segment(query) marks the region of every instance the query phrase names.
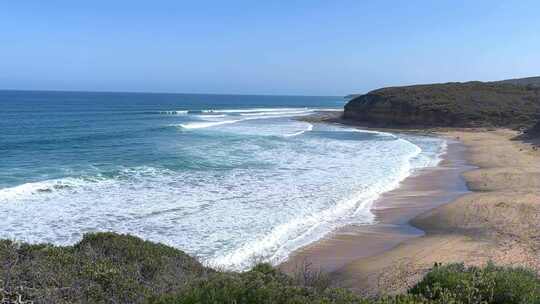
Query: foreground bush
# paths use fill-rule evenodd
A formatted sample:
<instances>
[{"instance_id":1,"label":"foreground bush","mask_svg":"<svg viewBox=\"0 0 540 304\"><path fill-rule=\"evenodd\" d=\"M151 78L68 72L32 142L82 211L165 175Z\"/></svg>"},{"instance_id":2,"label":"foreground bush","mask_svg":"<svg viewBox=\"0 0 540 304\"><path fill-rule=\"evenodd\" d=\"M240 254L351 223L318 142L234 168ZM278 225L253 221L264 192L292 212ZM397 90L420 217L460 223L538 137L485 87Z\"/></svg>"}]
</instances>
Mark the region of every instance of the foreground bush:
<instances>
[{"instance_id":1,"label":"foreground bush","mask_svg":"<svg viewBox=\"0 0 540 304\"><path fill-rule=\"evenodd\" d=\"M259 264L249 271L241 273L215 271L204 267L198 262L181 251L164 245L148 242L132 236L109 233L86 234L82 241L73 246L60 247L49 245L35 245L19 244L5 240L0 242L0 304L15 303L134 303L167 304L223 303L238 304L353 304L489 304L540 303L540 280L536 274L526 269L497 267L491 264L484 268L466 267L460 264L437 266L406 294L380 299L363 299L347 290L330 288L330 282L327 276L304 266L299 273L291 277L267 264Z\"/></svg>"},{"instance_id":2,"label":"foreground bush","mask_svg":"<svg viewBox=\"0 0 540 304\"><path fill-rule=\"evenodd\" d=\"M328 289L320 290L314 287L296 285L291 278L267 264L259 264L250 271L242 273L217 273L210 275L207 279L199 280L190 284L186 290L180 294L164 296L150 303L169 304L221 303L258 303L262 304L269 303L364 303L361 299L346 291L337 289Z\"/></svg>"},{"instance_id":3,"label":"foreground bush","mask_svg":"<svg viewBox=\"0 0 540 304\"><path fill-rule=\"evenodd\" d=\"M491 264L483 268L472 267L468 268L460 264L453 264L445 266L437 266L427 274L425 278L405 294L381 299L363 299L345 290L324 287L320 288L310 286L298 285L296 281L269 266L264 264L256 267L251 271L239 274L231 273L217 273L207 278L188 285L189 289L179 294L169 295L149 301L154 304L184 304L207 303L253 304L258 303L292 304L313 303L326 303L347 304L351 303L368 304L516 304L529 304L540 303L540 280L534 272L520 268L511 268L497 267Z\"/></svg>"},{"instance_id":4,"label":"foreground bush","mask_svg":"<svg viewBox=\"0 0 540 304\"><path fill-rule=\"evenodd\" d=\"M39 245L17 244L6 240L0 241L0 297L7 303L16 299L31 300L37 303L140 303L149 297L180 290L187 282L203 276L206 270L201 264L181 251L167 246L146 241L132 236L109 233L87 234L76 246L59 247L50 245Z\"/></svg>"},{"instance_id":5,"label":"foreground bush","mask_svg":"<svg viewBox=\"0 0 540 304\"><path fill-rule=\"evenodd\" d=\"M448 304L459 303L448 298L429 300L420 295L414 295L410 294L374 300L361 298L347 290L327 287L317 281L325 279L318 277L314 280L300 280L304 282L308 281L310 285L299 284L299 280L286 275L267 264L259 264L249 271L242 273L212 273L208 278L188 284L182 293L166 295L150 300L149 304L194 304L198 303L243 304L375 304Z\"/></svg>"},{"instance_id":6,"label":"foreground bush","mask_svg":"<svg viewBox=\"0 0 540 304\"><path fill-rule=\"evenodd\" d=\"M521 268L510 268L498 267L490 263L485 268L471 267L467 268L462 264L455 264L435 267L432 271L427 274L424 279L409 291L412 294L420 295L433 300L446 298L450 298L461 303L471 304L475 303L511 304L540 303L540 280L537 274L529 270Z\"/></svg>"}]
</instances>

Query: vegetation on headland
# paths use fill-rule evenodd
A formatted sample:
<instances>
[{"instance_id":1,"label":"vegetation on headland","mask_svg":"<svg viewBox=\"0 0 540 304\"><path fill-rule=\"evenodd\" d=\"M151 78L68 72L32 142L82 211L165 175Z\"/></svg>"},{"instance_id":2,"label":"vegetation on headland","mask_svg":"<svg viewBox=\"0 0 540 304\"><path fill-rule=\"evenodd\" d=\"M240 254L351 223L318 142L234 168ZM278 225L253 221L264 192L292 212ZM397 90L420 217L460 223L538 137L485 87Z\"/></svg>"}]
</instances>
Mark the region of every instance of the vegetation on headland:
<instances>
[{"instance_id":1,"label":"vegetation on headland","mask_svg":"<svg viewBox=\"0 0 540 304\"><path fill-rule=\"evenodd\" d=\"M382 88L354 98L345 105L344 118L361 124L385 127L494 127L525 128L532 126L540 117L540 77L526 78L495 82L483 82L449 83Z\"/></svg>"},{"instance_id":2,"label":"vegetation on headland","mask_svg":"<svg viewBox=\"0 0 540 304\"><path fill-rule=\"evenodd\" d=\"M536 87L540 87L540 77L538 76L536 77L532 77L520 78L510 79L494 82L497 83L503 83L516 85L529 86Z\"/></svg>"},{"instance_id":3,"label":"vegetation on headland","mask_svg":"<svg viewBox=\"0 0 540 304\"><path fill-rule=\"evenodd\" d=\"M518 268L505 268L489 265L483 268L465 267L459 264L441 266L437 265L416 285L406 294L377 299L363 299L346 290L331 287L328 277L306 269L291 277L267 264L259 264L249 271L241 273L212 270L202 265L195 259L181 251L164 245L141 240L133 236L110 233L86 234L82 241L72 246L61 247L43 244L39 245L18 244L7 240L0 241L0 303L149 303L172 304L213 303L358 303L362 304L453 303L540 303L540 280L535 272Z\"/></svg>"}]
</instances>

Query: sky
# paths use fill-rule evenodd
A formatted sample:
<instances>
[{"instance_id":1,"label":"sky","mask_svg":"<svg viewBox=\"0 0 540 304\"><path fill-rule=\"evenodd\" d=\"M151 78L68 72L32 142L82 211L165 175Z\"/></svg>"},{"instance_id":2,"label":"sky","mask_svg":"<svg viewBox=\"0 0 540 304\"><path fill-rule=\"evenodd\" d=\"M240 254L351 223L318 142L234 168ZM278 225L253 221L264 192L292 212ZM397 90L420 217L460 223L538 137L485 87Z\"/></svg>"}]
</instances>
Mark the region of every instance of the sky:
<instances>
[{"instance_id":1,"label":"sky","mask_svg":"<svg viewBox=\"0 0 540 304\"><path fill-rule=\"evenodd\" d=\"M236 94L317 95L341 95L366 92L380 87L423 83L478 80L493 80L540 75L540 1L463 1L459 0L421 1L346 1L293 0L283 1L181 1L95 0L91 1L33 0L10 1L0 0L0 89L166 92Z\"/></svg>"}]
</instances>

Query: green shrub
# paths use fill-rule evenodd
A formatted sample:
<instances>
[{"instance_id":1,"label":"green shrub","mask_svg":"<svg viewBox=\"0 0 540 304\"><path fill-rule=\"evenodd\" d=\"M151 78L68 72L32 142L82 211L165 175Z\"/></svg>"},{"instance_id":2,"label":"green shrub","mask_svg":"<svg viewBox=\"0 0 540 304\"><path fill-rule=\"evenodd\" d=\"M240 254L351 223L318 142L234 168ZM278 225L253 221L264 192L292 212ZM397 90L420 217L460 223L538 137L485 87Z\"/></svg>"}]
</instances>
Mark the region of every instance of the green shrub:
<instances>
[{"instance_id":1,"label":"green shrub","mask_svg":"<svg viewBox=\"0 0 540 304\"><path fill-rule=\"evenodd\" d=\"M0 241L0 299L20 296L24 300L32 300L36 303L142 303L149 297L179 291L186 283L205 276L207 271L197 260L174 248L146 241L133 236L110 233L86 234L79 243L73 246L59 247L45 244L37 245L19 244L8 241Z\"/></svg>"},{"instance_id":2,"label":"green shrub","mask_svg":"<svg viewBox=\"0 0 540 304\"><path fill-rule=\"evenodd\" d=\"M236 272L215 271L204 267L197 261L181 251L170 247L142 240L132 236L109 233L86 234L82 241L73 246L59 247L45 244L39 245L19 244L0 239L0 303L13 303L19 299L36 303L137 303L170 304L220 303L227 304L371 304L487 304L540 303L540 280L534 272L525 269L497 267L491 264L483 268L466 267L462 264L437 266L406 294L378 299L363 299L349 291L330 287L330 278L306 262L291 276L268 264L258 264L252 270L240 273Z\"/></svg>"},{"instance_id":3,"label":"green shrub","mask_svg":"<svg viewBox=\"0 0 540 304\"><path fill-rule=\"evenodd\" d=\"M207 278L189 284L183 292L151 300L150 303L157 304L184 304L207 303L261 304L279 303L287 304L316 303L368 303L349 292L341 289L330 289L320 290L313 287L296 285L293 279L268 264L259 264L250 271L242 273L214 273Z\"/></svg>"},{"instance_id":4,"label":"green shrub","mask_svg":"<svg viewBox=\"0 0 540 304\"><path fill-rule=\"evenodd\" d=\"M429 299L441 299L442 297L451 298L466 304L486 303L501 304L525 304L540 303L540 281L538 275L532 271L522 268L497 267L490 262L486 267L482 268L474 267L466 267L462 264L452 264L444 266L437 266L425 276L425 278L410 290L409 293L423 296Z\"/></svg>"}]
</instances>

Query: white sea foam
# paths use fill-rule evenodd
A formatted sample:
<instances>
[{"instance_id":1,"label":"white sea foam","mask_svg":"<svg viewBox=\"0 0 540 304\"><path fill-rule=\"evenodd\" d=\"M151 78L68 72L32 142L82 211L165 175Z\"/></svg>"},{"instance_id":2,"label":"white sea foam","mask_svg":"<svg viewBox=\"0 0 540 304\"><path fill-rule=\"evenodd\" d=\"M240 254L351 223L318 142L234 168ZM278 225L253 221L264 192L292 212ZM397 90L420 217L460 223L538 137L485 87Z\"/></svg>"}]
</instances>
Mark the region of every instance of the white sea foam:
<instances>
[{"instance_id":1,"label":"white sea foam","mask_svg":"<svg viewBox=\"0 0 540 304\"><path fill-rule=\"evenodd\" d=\"M286 260L290 253L302 247L323 237L333 230L348 223L361 224L369 224L375 219L370 210L373 202L382 194L398 187L400 183L412 173L410 159L417 156L422 152L421 148L403 139L397 139L403 144L412 147L411 152L403 156L403 165L395 175L380 181L371 187L362 189L342 200L332 207L304 217L298 218L276 227L265 237L245 244L234 251L207 261L207 265L225 267L229 269L242 270L250 267L252 262L263 260L278 264ZM372 133L381 133L374 130Z\"/></svg>"},{"instance_id":2,"label":"white sea foam","mask_svg":"<svg viewBox=\"0 0 540 304\"><path fill-rule=\"evenodd\" d=\"M444 156L447 152L448 142L444 139L435 137L431 137L427 136L423 137L408 135L403 135L404 138L410 140L414 140L416 144L423 148L423 152L411 160L411 163L414 171L429 167L435 167L442 161Z\"/></svg>"},{"instance_id":3,"label":"white sea foam","mask_svg":"<svg viewBox=\"0 0 540 304\"><path fill-rule=\"evenodd\" d=\"M259 115L251 117L245 118L245 120L265 119L281 118L294 117L310 115L312 113L308 112L290 112L288 113L283 113L276 115Z\"/></svg>"},{"instance_id":4,"label":"white sea foam","mask_svg":"<svg viewBox=\"0 0 540 304\"><path fill-rule=\"evenodd\" d=\"M82 179L78 178L63 178L61 179L57 179L27 183L12 187L0 189L0 203L3 203L23 198L34 195L52 193L79 186L83 185L86 181Z\"/></svg>"},{"instance_id":5,"label":"white sea foam","mask_svg":"<svg viewBox=\"0 0 540 304\"><path fill-rule=\"evenodd\" d=\"M160 114L175 115L187 115L188 113L188 111L186 110L173 110L169 111L161 111Z\"/></svg>"},{"instance_id":6,"label":"white sea foam","mask_svg":"<svg viewBox=\"0 0 540 304\"><path fill-rule=\"evenodd\" d=\"M210 128L244 121L252 120L265 119L282 118L298 116L304 116L313 113L313 109L305 108L251 108L249 109L212 109L196 111L196 113L201 113L203 114L193 115L195 112L191 111L164 111L161 113L170 114L190 114L190 117L195 117L204 121L189 122L178 124L174 124L171 126L179 127L186 130ZM230 119L239 116L244 117L240 119ZM296 134L299 135L304 132Z\"/></svg>"},{"instance_id":7,"label":"white sea foam","mask_svg":"<svg viewBox=\"0 0 540 304\"><path fill-rule=\"evenodd\" d=\"M203 114L201 115L195 115L193 116L199 118L203 119L207 119L222 118L228 116L225 114Z\"/></svg>"},{"instance_id":8,"label":"white sea foam","mask_svg":"<svg viewBox=\"0 0 540 304\"><path fill-rule=\"evenodd\" d=\"M196 129L207 128L222 125L235 123L240 121L242 120L223 120L223 121L203 122L193 122L180 124L176 125L184 129Z\"/></svg>"},{"instance_id":9,"label":"white sea foam","mask_svg":"<svg viewBox=\"0 0 540 304\"><path fill-rule=\"evenodd\" d=\"M199 129L213 127L223 125L236 123L244 121L256 120L265 119L270 119L291 117L298 116L309 115L309 112L293 112L289 113L283 112L279 112L279 114L273 115L266 115L262 114L254 115L249 117L245 117L241 119L214 121L192 122L175 125L184 129Z\"/></svg>"},{"instance_id":10,"label":"white sea foam","mask_svg":"<svg viewBox=\"0 0 540 304\"><path fill-rule=\"evenodd\" d=\"M395 139L398 139L398 136L394 134L387 132L379 131L369 130L354 128L344 128L343 131L353 132L357 132L364 133L374 134L391 137Z\"/></svg>"},{"instance_id":11,"label":"white sea foam","mask_svg":"<svg viewBox=\"0 0 540 304\"><path fill-rule=\"evenodd\" d=\"M244 116L276 116L291 115L304 114L314 112L310 110L305 110L303 111L269 111L265 112L249 113L242 113L239 115Z\"/></svg>"},{"instance_id":12,"label":"white sea foam","mask_svg":"<svg viewBox=\"0 0 540 304\"><path fill-rule=\"evenodd\" d=\"M293 134L286 134L282 136L287 137L293 137L301 135L305 133L306 132L312 131L314 126L312 125L314 124L306 123L307 125L306 129L292 133Z\"/></svg>"},{"instance_id":13,"label":"white sea foam","mask_svg":"<svg viewBox=\"0 0 540 304\"><path fill-rule=\"evenodd\" d=\"M221 141L176 145L174 152L182 156L186 166L176 170L145 166L118 168L113 172L82 177L68 177L24 184L0 190L0 217L4 221L0 229L0 237L17 239L30 242L52 242L58 244L71 244L79 240L84 232L108 230L134 234L150 240L162 242L179 248L197 256L206 263L232 269L246 269L254 256L275 263L285 260L292 251L322 237L337 228L350 223L367 224L374 222L371 205L382 193L393 189L416 168L430 165L445 146L440 139L397 135L372 131L367 132L327 125L316 125L270 116L276 120L259 122L254 119L270 119L256 116L241 118L250 122L235 124L239 120L184 122L193 129L227 124L228 132L237 132L232 141L228 140L225 133L217 138ZM274 136L238 136L246 131L293 137L287 140L278 139ZM312 131L315 136L291 136L296 133ZM340 140L340 136L345 136L348 140Z\"/></svg>"},{"instance_id":14,"label":"white sea foam","mask_svg":"<svg viewBox=\"0 0 540 304\"><path fill-rule=\"evenodd\" d=\"M272 112L293 111L302 111L307 110L309 109L305 107L303 108L260 108L238 109L213 109L203 110L200 112L207 113L243 113L264 112Z\"/></svg>"},{"instance_id":15,"label":"white sea foam","mask_svg":"<svg viewBox=\"0 0 540 304\"><path fill-rule=\"evenodd\" d=\"M435 162L429 164L428 166L437 166L442 160L444 155L446 155L448 151L448 144L447 140L443 140L437 153L435 158Z\"/></svg>"}]
</instances>

